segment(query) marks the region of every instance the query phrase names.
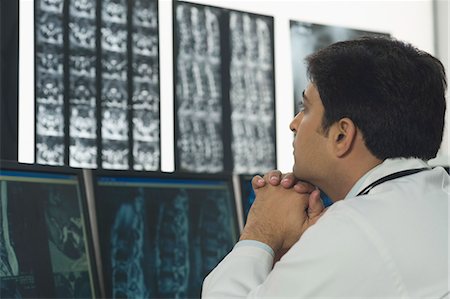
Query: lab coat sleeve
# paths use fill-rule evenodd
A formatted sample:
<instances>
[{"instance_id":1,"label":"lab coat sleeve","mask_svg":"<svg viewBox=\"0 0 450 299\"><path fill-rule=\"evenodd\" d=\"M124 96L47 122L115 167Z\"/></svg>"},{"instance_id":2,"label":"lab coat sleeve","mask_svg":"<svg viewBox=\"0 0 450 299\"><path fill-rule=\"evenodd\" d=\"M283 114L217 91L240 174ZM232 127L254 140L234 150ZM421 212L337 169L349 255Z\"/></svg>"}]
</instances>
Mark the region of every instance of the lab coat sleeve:
<instances>
[{"instance_id":1,"label":"lab coat sleeve","mask_svg":"<svg viewBox=\"0 0 450 299\"><path fill-rule=\"evenodd\" d=\"M273 258L271 254L265 250L261 248L250 245L248 246L235 247L206 278L203 284L202 298L225 298L246 296L253 289L263 283L272 268L273 262Z\"/></svg>"},{"instance_id":2,"label":"lab coat sleeve","mask_svg":"<svg viewBox=\"0 0 450 299\"><path fill-rule=\"evenodd\" d=\"M404 296L396 272L385 265L390 263L389 258L383 251L383 244L375 244L372 239L377 239L376 233L361 227L361 223L356 223L352 216L344 213L329 211L313 226L308 229L299 240L272 269L273 260L271 255L262 249L249 246L236 247L211 273L204 281L202 298L218 298L245 297L249 298L270 297L321 298L325 297L342 298L364 296L371 293L382 296L386 294ZM373 276L377 279L366 279Z\"/></svg>"}]
</instances>

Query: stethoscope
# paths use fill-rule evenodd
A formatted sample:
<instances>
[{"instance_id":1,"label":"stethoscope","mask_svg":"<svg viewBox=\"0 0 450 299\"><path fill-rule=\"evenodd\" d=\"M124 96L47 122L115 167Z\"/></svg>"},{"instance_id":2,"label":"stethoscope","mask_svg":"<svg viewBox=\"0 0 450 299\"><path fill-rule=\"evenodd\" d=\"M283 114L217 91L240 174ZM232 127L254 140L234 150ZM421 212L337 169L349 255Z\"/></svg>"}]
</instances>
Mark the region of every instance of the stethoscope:
<instances>
[{"instance_id":1,"label":"stethoscope","mask_svg":"<svg viewBox=\"0 0 450 299\"><path fill-rule=\"evenodd\" d=\"M411 175L425 170L429 170L431 168L419 168L417 169L410 169L398 172L396 172L381 178L377 180L370 184L357 194L356 196L365 195L367 195L371 190L373 188L383 183L399 178Z\"/></svg>"}]
</instances>

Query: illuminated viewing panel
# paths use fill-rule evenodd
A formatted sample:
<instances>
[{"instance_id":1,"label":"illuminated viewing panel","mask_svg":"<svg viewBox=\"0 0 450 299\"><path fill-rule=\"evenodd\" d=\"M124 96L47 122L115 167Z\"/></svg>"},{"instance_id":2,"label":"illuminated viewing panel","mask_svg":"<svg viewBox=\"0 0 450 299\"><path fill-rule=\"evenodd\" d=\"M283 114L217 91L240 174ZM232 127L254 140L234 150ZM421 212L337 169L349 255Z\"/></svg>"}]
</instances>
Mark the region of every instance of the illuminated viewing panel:
<instances>
[{"instance_id":1,"label":"illuminated viewing panel","mask_svg":"<svg viewBox=\"0 0 450 299\"><path fill-rule=\"evenodd\" d=\"M225 171L231 171L239 174L244 173L263 172L276 168L275 99L274 46L274 17L179 1L174 1L174 58L175 154L175 169L182 171L201 173L219 173Z\"/></svg>"},{"instance_id":2,"label":"illuminated viewing panel","mask_svg":"<svg viewBox=\"0 0 450 299\"><path fill-rule=\"evenodd\" d=\"M2 163L0 171L0 293L2 298L92 298L98 296L97 277L93 267L89 227L87 222L86 203L81 177L75 170L63 170L52 167L13 165L6 165Z\"/></svg>"},{"instance_id":3,"label":"illuminated viewing panel","mask_svg":"<svg viewBox=\"0 0 450 299\"><path fill-rule=\"evenodd\" d=\"M102 258L106 297L111 298L121 297L134 298L191 298L200 296L203 279L233 247L238 237L238 226L231 177L212 175L188 175L157 174L153 173L124 175L113 172L94 172L96 210L101 254Z\"/></svg>"}]
</instances>

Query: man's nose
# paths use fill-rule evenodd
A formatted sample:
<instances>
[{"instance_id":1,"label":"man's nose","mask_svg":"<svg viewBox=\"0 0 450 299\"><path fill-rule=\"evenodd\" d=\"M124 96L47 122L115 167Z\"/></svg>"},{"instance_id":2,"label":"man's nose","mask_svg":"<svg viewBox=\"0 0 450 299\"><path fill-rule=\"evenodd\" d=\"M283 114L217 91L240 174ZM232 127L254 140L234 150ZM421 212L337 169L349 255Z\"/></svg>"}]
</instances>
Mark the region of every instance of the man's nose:
<instances>
[{"instance_id":1,"label":"man's nose","mask_svg":"<svg viewBox=\"0 0 450 299\"><path fill-rule=\"evenodd\" d=\"M300 121L301 120L301 116L302 112L299 112L294 118L291 122L289 126L290 130L294 133L297 133L297 129Z\"/></svg>"}]
</instances>

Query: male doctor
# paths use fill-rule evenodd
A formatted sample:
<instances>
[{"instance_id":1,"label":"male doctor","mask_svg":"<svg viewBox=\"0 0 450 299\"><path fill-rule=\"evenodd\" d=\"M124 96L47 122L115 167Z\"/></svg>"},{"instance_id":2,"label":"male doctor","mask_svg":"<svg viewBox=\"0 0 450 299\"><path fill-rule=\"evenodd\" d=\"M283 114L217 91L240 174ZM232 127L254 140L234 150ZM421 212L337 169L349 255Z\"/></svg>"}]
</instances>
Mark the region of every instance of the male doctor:
<instances>
[{"instance_id":1,"label":"male doctor","mask_svg":"<svg viewBox=\"0 0 450 299\"><path fill-rule=\"evenodd\" d=\"M442 140L444 126L446 81L444 69L440 61L428 54L400 41L379 37L336 43L307 57L310 82L303 94L303 106L289 127L295 133L293 174L284 175L274 170L262 178L257 176L253 180L256 198L239 241L234 248L204 281L202 298L254 297L339 298L443 298L449 295L449 176L442 167L430 168L426 161L436 156ZM310 185L321 189L335 202L325 211L320 198L320 191Z\"/></svg>"}]
</instances>

